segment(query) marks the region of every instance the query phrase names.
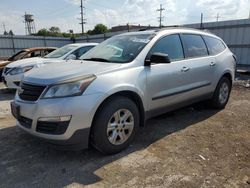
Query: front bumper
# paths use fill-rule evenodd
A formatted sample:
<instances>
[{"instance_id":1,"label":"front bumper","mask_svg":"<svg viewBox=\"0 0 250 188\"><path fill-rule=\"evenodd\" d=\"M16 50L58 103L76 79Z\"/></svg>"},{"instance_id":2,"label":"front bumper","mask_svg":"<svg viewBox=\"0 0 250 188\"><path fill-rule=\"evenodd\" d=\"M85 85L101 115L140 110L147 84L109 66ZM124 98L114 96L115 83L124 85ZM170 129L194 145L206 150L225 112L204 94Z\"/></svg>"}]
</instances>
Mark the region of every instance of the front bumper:
<instances>
[{"instance_id":1,"label":"front bumper","mask_svg":"<svg viewBox=\"0 0 250 188\"><path fill-rule=\"evenodd\" d=\"M19 87L19 85L23 77L23 74L13 75L11 75L3 73L2 75L2 79L7 88L12 89L18 89Z\"/></svg>"},{"instance_id":2,"label":"front bumper","mask_svg":"<svg viewBox=\"0 0 250 188\"><path fill-rule=\"evenodd\" d=\"M60 98L54 99L41 99L36 102L31 102L23 101L16 95L15 99L14 104L19 107L19 117L17 121L17 126L18 126L27 132L32 135L43 139L49 142L57 145L74 147L77 145L77 147L82 149L88 146L89 135L90 129L94 115L98 107L101 102L102 93L95 93L97 94L79 96L75 97ZM71 117L70 121L66 122L62 122L63 124L58 124L56 130L59 126L59 132L49 132L43 131L43 133L39 127L39 119L43 118L56 117L67 117L69 116ZM46 127L53 129L58 122L46 122ZM62 127L64 123L66 127Z\"/></svg>"}]
</instances>

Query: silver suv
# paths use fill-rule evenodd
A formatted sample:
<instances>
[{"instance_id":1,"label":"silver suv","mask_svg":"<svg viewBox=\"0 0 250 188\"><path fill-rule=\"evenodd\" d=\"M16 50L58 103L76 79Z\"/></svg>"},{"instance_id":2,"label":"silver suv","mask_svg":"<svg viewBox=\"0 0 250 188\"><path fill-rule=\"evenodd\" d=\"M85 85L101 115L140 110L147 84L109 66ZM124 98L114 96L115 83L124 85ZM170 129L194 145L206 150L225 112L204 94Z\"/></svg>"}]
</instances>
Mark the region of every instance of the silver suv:
<instances>
[{"instance_id":1,"label":"silver suv","mask_svg":"<svg viewBox=\"0 0 250 188\"><path fill-rule=\"evenodd\" d=\"M162 30L154 30L128 33L112 37L98 45L82 56L80 61L72 63L55 63L26 73L22 81L21 86L16 95L15 100L11 103L13 116L17 119L17 125L27 132L64 148L84 149L90 144L107 155L121 151L131 143L138 129L148 118L203 100L210 100L212 107L219 109L224 108L228 101L234 77L236 63L234 56L223 41L218 37L210 33L192 29L178 28L169 28Z\"/></svg>"}]
</instances>

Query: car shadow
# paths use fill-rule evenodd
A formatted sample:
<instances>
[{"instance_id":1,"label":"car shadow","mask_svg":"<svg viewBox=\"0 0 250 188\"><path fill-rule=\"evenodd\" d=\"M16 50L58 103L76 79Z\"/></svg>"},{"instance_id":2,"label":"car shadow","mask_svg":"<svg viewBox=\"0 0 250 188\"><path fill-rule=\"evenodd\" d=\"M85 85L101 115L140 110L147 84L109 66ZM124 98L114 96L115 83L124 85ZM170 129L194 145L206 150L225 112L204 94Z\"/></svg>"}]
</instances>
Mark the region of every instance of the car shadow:
<instances>
[{"instance_id":1,"label":"car shadow","mask_svg":"<svg viewBox=\"0 0 250 188\"><path fill-rule=\"evenodd\" d=\"M132 153L146 148L150 145L161 139L195 124L199 122L203 121L217 113L219 111L208 109L204 104L197 104L166 114L159 116L148 121L145 127L140 129L132 145L125 150L117 154L106 156L92 148L82 151L62 151L52 148L35 138L25 133L16 127L12 127L0 129L0 140L1 144L0 153L0 187L10 186L22 186L26 187L39 185L39 186L43 187L47 186L46 182L50 182L51 187L60 187L76 183L84 185L88 185L99 182L103 179L95 174L97 170L112 162L120 159Z\"/></svg>"}]
</instances>

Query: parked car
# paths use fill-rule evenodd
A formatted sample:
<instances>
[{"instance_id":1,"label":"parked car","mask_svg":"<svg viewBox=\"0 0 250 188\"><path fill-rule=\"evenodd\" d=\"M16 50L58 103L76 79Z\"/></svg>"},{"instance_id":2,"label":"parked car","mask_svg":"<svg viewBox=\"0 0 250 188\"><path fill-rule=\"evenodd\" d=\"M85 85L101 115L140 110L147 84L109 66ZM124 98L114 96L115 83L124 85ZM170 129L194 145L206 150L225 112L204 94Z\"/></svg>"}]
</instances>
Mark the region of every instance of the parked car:
<instances>
[{"instance_id":1,"label":"parked car","mask_svg":"<svg viewBox=\"0 0 250 188\"><path fill-rule=\"evenodd\" d=\"M169 29L126 33L111 38L101 43L80 58L84 60L77 63L55 63L30 72L26 74L11 106L13 115L17 120L17 125L30 134L44 139L59 146L81 148L87 148L90 143L100 151L106 154L111 154L119 152L127 147L135 137L136 133L146 120L154 116L203 100L209 100L212 107L219 109L224 108L229 98L235 71L235 60L232 53L222 39L210 33L192 29L178 28L167 28Z\"/></svg>"},{"instance_id":2,"label":"parked car","mask_svg":"<svg viewBox=\"0 0 250 188\"><path fill-rule=\"evenodd\" d=\"M2 78L6 86L10 89L17 89L19 86L21 80L25 72L27 72L34 68L42 66L42 65L57 62L64 60L77 59L82 55L95 46L98 43L77 43L73 44L70 44L62 47L45 56L43 57L45 58L32 58L16 61L7 65L4 70L2 76Z\"/></svg>"},{"instance_id":3,"label":"parked car","mask_svg":"<svg viewBox=\"0 0 250 188\"><path fill-rule=\"evenodd\" d=\"M57 49L58 48L52 47L35 47L37 48L32 48L24 49L18 52L9 58L5 61L0 61L0 75L2 75L2 72L5 66L14 61L15 61L28 58L37 57L43 57L53 51Z\"/></svg>"}]
</instances>

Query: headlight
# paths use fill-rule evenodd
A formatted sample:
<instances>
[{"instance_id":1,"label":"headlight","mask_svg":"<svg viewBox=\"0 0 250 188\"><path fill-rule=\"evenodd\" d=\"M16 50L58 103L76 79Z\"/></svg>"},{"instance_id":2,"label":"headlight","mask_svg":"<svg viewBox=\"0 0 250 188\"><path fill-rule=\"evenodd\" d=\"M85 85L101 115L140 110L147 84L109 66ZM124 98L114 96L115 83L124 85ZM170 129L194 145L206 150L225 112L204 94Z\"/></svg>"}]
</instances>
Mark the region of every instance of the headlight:
<instances>
[{"instance_id":1,"label":"headlight","mask_svg":"<svg viewBox=\"0 0 250 188\"><path fill-rule=\"evenodd\" d=\"M34 67L32 66L25 66L27 67L18 68L14 68L8 73L11 75L15 75L24 73L32 69Z\"/></svg>"},{"instance_id":2,"label":"headlight","mask_svg":"<svg viewBox=\"0 0 250 188\"><path fill-rule=\"evenodd\" d=\"M81 95L87 88L90 84L92 82L96 79L96 76L94 75L91 76L77 81L64 83L52 86L48 89L42 98L57 98L62 97L77 96Z\"/></svg>"}]
</instances>

